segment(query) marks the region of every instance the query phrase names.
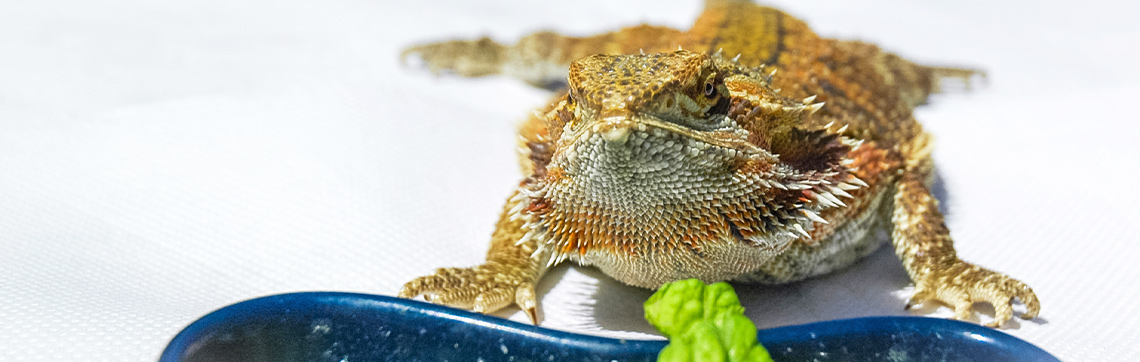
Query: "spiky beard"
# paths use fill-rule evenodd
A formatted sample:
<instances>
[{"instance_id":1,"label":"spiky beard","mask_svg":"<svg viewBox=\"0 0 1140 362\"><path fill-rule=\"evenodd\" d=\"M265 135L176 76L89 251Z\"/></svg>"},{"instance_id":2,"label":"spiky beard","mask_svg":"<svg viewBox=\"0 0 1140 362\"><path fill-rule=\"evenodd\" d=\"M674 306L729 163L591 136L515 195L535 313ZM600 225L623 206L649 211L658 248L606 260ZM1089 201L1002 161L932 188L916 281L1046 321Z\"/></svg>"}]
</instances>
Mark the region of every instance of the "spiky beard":
<instances>
[{"instance_id":1,"label":"spiky beard","mask_svg":"<svg viewBox=\"0 0 1140 362\"><path fill-rule=\"evenodd\" d=\"M850 175L842 165L836 164L829 169L804 171L778 161L778 157L766 152L746 152L731 148L713 145L657 128L639 130L635 127L614 138L613 130L588 131L578 137L574 145L555 158L543 181L533 184L517 197L524 198L512 213L527 220L527 240L538 237L540 249L536 254L545 254L550 265L569 258L583 264L615 264L611 259L652 260L679 253L686 253L696 261L705 257L710 248L745 247L765 256L776 255L796 239L810 239L814 224L827 222L819 215L827 209L844 207L841 197L849 197L845 190L857 189L862 182ZM636 268L620 264L617 268Z\"/></svg>"}]
</instances>

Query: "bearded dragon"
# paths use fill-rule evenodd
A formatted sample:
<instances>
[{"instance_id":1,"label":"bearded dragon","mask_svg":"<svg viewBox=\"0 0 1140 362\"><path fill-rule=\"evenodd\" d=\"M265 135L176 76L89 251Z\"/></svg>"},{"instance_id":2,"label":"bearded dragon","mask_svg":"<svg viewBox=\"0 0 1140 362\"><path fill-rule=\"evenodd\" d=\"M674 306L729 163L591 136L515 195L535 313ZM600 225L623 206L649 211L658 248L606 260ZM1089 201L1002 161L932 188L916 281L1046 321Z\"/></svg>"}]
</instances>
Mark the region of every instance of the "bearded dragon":
<instances>
[{"instance_id":1,"label":"bearded dragon","mask_svg":"<svg viewBox=\"0 0 1140 362\"><path fill-rule=\"evenodd\" d=\"M949 231L929 188L933 176L932 139L911 114L947 78L969 79L975 71L918 65L868 43L821 38L802 21L776 9L743 1L711 0L689 31L645 24L589 37L572 37L544 31L527 36L511 47L486 38L423 44L406 49L402 57L417 57L429 70L471 77L500 73L558 91L551 104L521 123L518 148L523 178L504 205L484 264L468 268L443 268L405 284L398 296L410 299L422 295L431 302L487 313L515 304L538 323L535 285L550 266L566 261L593 266L625 284L647 288L682 279L771 283L788 283L843 268L884 245L875 232L884 229L916 289L907 306L936 301L952 306L958 319L970 318L975 302L991 303L996 311L990 326L1000 326L1012 317L1014 297L1027 307L1020 317L1032 320L1041 309L1036 295L1026 283L957 258Z\"/></svg>"}]
</instances>

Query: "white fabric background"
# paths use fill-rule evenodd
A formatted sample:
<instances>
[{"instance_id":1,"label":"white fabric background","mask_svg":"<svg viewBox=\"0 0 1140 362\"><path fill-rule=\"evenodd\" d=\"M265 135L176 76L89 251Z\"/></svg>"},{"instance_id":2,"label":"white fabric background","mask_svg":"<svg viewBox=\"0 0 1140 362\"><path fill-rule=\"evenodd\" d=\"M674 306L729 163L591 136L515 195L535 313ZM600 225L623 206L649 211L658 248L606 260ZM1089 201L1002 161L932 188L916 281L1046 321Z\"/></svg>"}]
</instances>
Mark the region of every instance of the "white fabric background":
<instances>
[{"instance_id":1,"label":"white fabric background","mask_svg":"<svg viewBox=\"0 0 1140 362\"><path fill-rule=\"evenodd\" d=\"M700 8L697 0L425 3L382 1L131 0L77 1L7 0L0 9L0 361L151 361L179 329L214 309L249 298L292 291L333 290L393 295L404 281L439 267L480 263L501 202L518 178L513 152L515 123L549 96L509 79L440 79L397 66L398 49L419 41L488 34L504 42L544 27L583 35L647 21L686 29ZM1136 357L1140 226L1137 191L1138 51L1137 5L1122 1L993 4L984 0L941 4L877 0L868 2L778 1L777 5L805 19L824 35L870 40L915 60L982 67L990 72L989 85L973 92L938 96L917 115L939 139L935 155L943 182L942 197L961 257L1026 280L1044 303L1040 319L1014 322L1005 331L1036 344L1068 361L1120 361ZM763 327L872 315L902 315L909 284L894 255L886 249L843 272L786 287L738 286L750 316ZM592 269L559 267L541 285L546 327L613 336L647 337L652 331L639 316L648 291L623 286ZM945 307L919 311L948 317ZM512 310L501 315L525 320Z\"/></svg>"}]
</instances>

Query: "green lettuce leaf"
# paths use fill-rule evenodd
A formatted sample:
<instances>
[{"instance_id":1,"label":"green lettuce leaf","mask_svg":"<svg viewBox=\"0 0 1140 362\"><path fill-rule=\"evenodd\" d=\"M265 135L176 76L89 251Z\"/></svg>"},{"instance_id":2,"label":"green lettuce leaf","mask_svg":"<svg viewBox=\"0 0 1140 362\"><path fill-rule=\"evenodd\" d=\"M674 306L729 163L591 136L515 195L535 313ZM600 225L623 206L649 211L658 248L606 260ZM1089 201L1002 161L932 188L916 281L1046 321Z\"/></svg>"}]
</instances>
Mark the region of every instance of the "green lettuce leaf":
<instances>
[{"instance_id":1,"label":"green lettuce leaf","mask_svg":"<svg viewBox=\"0 0 1140 362\"><path fill-rule=\"evenodd\" d=\"M708 285L696 279L690 279L665 284L645 302L645 318L671 341L660 353L658 362L705 361L728 362L763 362L772 360L767 350L757 342L757 331L754 324L743 314L744 310L732 287L724 282Z\"/></svg>"}]
</instances>

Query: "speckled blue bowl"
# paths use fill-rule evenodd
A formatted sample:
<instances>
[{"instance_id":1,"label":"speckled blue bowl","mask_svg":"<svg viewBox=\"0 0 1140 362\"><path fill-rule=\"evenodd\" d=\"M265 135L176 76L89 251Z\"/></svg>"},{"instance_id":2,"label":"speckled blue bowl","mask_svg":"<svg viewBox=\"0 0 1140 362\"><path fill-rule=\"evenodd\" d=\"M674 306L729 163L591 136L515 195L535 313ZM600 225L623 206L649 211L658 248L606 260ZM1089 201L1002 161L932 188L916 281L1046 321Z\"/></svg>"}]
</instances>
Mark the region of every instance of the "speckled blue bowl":
<instances>
[{"instance_id":1,"label":"speckled blue bowl","mask_svg":"<svg viewBox=\"0 0 1140 362\"><path fill-rule=\"evenodd\" d=\"M313 292L270 296L238 303L210 313L188 326L171 341L160 358L160 362L297 361L340 362L385 361L652 361L667 342L612 339L557 331L436 305L384 296L325 292ZM972 324L943 319L912 317L873 317L825 322L761 330L758 338L778 361L1059 361L1054 357L1031 344L996 330Z\"/></svg>"}]
</instances>

